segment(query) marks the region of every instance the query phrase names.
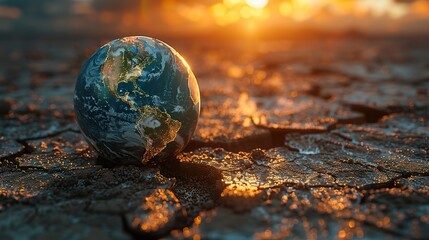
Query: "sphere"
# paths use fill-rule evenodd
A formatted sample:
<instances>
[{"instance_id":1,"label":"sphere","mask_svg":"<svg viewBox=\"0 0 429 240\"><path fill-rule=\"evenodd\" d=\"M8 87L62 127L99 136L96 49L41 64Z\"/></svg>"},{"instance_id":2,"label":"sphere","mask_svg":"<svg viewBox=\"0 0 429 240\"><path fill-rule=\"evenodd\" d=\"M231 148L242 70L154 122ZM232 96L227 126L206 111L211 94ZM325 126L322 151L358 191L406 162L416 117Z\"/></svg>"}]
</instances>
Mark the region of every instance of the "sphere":
<instances>
[{"instance_id":1,"label":"sphere","mask_svg":"<svg viewBox=\"0 0 429 240\"><path fill-rule=\"evenodd\" d=\"M197 81L189 66L181 55L168 45L158 40L148 37L136 36L114 40L103 46L92 55L85 63L77 79L74 98L74 105L77 121L83 134L89 143L103 158L119 164L125 164L146 163L152 159L164 160L178 153L185 148L193 134L197 124L200 110L200 95Z\"/></svg>"}]
</instances>

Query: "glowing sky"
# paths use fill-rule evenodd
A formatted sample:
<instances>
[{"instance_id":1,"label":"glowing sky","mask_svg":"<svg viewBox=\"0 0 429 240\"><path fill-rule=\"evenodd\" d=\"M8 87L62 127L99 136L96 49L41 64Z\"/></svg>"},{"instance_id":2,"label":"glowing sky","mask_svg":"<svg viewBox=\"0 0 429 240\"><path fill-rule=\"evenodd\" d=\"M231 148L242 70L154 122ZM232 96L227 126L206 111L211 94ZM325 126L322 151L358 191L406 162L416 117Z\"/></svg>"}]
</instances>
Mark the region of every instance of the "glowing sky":
<instances>
[{"instance_id":1,"label":"glowing sky","mask_svg":"<svg viewBox=\"0 0 429 240\"><path fill-rule=\"evenodd\" d=\"M372 33L429 33L429 0L423 0L195 0L124 0L120 1L112 0L60 0L54 1L40 0L36 2L29 0L0 0L0 30L9 27L30 25L34 27L36 22L42 27L67 27L71 29L78 29L88 27L99 29L108 28L113 29L118 25L121 30L125 31L139 29L171 33L178 32L200 32L231 28L249 32L256 32L266 29L300 29L308 28L332 31L352 29ZM24 24L13 24L20 21Z\"/></svg>"}]
</instances>

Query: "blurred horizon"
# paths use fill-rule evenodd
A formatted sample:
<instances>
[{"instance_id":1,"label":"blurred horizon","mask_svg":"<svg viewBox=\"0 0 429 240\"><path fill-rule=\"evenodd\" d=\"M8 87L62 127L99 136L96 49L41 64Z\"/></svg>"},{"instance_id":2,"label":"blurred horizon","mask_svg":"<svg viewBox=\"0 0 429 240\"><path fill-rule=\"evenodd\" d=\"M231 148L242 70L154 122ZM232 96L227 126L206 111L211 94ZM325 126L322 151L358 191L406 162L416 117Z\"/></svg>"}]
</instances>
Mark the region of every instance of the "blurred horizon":
<instances>
[{"instance_id":1,"label":"blurred horizon","mask_svg":"<svg viewBox=\"0 0 429 240\"><path fill-rule=\"evenodd\" d=\"M41 37L46 36L80 37L138 35L224 39L235 38L260 38L281 39L297 37L328 36L429 36L429 0L263 0L161 0L157 1L143 0L58 0L54 1L44 0L0 0L0 30L1 38Z\"/></svg>"}]
</instances>

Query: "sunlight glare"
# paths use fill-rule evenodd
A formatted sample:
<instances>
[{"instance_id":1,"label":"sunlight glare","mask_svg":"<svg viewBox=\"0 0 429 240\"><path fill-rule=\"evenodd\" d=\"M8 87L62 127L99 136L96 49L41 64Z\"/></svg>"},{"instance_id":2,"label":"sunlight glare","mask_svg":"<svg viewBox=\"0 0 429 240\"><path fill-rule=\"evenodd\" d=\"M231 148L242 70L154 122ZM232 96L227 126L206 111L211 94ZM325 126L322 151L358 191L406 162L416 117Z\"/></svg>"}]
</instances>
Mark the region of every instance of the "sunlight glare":
<instances>
[{"instance_id":1,"label":"sunlight glare","mask_svg":"<svg viewBox=\"0 0 429 240\"><path fill-rule=\"evenodd\" d=\"M251 7L260 9L265 7L268 3L268 0L246 0L246 3Z\"/></svg>"}]
</instances>

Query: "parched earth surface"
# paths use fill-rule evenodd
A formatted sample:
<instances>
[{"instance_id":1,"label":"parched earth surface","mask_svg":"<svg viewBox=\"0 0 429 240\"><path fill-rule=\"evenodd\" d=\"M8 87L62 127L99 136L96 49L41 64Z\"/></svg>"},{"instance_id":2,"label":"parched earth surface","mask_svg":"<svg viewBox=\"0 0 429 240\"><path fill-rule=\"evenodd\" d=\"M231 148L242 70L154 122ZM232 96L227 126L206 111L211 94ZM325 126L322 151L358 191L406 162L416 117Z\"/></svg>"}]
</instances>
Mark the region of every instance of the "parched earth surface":
<instances>
[{"instance_id":1,"label":"parched earth surface","mask_svg":"<svg viewBox=\"0 0 429 240\"><path fill-rule=\"evenodd\" d=\"M202 99L202 110L197 130L186 150L175 158L162 163L153 162L144 166L114 166L99 158L84 140L75 122L72 102L75 79L81 66L93 51L108 41L3 41L0 51L0 239L144 239L151 238L182 239L277 239L292 238L307 239L334 238L425 239L429 235L429 45L424 40L345 39L340 40L249 42L226 43L166 41L185 56L199 80Z\"/></svg>"}]
</instances>

